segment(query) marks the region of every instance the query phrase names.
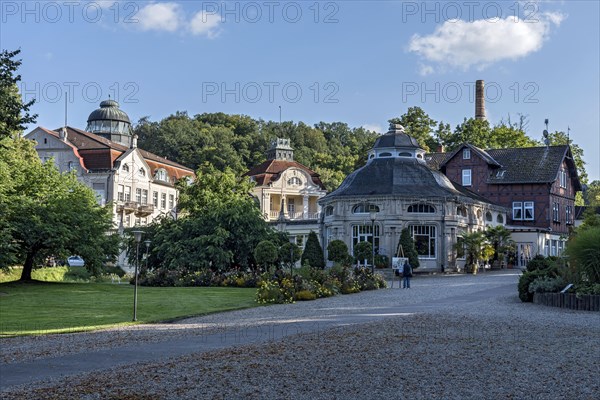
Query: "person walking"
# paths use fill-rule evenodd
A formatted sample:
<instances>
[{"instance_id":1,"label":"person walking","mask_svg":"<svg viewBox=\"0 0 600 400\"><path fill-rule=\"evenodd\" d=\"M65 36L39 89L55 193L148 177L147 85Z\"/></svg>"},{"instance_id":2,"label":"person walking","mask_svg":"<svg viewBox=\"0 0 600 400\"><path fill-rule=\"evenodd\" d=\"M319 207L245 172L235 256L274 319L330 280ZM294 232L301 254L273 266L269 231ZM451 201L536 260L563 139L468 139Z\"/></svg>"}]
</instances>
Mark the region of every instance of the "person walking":
<instances>
[{"instance_id":1,"label":"person walking","mask_svg":"<svg viewBox=\"0 0 600 400\"><path fill-rule=\"evenodd\" d=\"M402 273L403 279L403 288L410 288L410 279L412 276L412 268L410 264L409 265L408 260L406 260L404 264Z\"/></svg>"}]
</instances>

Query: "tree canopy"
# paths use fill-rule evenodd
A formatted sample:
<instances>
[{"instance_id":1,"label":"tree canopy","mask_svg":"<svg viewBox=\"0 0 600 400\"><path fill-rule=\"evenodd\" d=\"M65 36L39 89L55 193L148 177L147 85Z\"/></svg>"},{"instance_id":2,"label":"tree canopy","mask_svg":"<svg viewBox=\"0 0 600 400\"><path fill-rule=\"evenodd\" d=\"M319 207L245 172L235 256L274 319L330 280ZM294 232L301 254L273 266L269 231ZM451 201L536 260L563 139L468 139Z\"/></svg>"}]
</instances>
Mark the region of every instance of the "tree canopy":
<instances>
[{"instance_id":1,"label":"tree canopy","mask_svg":"<svg viewBox=\"0 0 600 400\"><path fill-rule=\"evenodd\" d=\"M37 115L29 115L30 107L34 104L35 98L28 102L24 103L19 93L17 83L21 80L21 76L16 73L22 62L14 58L20 53L20 50L11 51L3 50L0 54L0 138L19 134L25 129L25 125L31 123L35 122Z\"/></svg>"},{"instance_id":2,"label":"tree canopy","mask_svg":"<svg viewBox=\"0 0 600 400\"><path fill-rule=\"evenodd\" d=\"M3 178L0 182L0 207L3 211L0 218L0 261L2 268L14 264L24 264L21 280L31 280L31 270L50 256L62 258L76 254L82 256L91 272L98 272L104 262L113 260L118 253L118 237L114 234L108 234L112 227L110 208L99 206L93 191L78 181L73 173L61 174L56 168L53 161L42 163L38 156L32 141L17 136L2 139L0 150L0 168Z\"/></svg>"}]
</instances>

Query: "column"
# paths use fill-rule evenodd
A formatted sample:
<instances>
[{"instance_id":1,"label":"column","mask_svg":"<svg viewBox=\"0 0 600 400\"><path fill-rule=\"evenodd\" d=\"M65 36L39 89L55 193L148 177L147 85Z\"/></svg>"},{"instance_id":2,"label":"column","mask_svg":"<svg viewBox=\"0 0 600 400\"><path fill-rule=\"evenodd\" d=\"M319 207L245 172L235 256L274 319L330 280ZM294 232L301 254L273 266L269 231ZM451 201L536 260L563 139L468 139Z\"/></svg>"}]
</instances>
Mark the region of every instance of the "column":
<instances>
[{"instance_id":1,"label":"column","mask_svg":"<svg viewBox=\"0 0 600 400\"><path fill-rule=\"evenodd\" d=\"M308 219L309 207L309 197L308 195L304 195L303 198L303 218L304 220Z\"/></svg>"}]
</instances>

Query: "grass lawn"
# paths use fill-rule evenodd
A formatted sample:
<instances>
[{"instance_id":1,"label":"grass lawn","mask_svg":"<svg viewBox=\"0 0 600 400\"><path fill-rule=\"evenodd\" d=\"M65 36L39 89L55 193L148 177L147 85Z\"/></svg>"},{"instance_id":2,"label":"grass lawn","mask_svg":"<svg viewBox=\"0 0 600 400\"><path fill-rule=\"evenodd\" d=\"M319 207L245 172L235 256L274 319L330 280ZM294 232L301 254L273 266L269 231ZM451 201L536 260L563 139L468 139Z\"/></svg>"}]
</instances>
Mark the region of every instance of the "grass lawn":
<instances>
[{"instance_id":1,"label":"grass lawn","mask_svg":"<svg viewBox=\"0 0 600 400\"><path fill-rule=\"evenodd\" d=\"M133 286L128 284L36 282L30 283L9 282L0 284L0 337L7 336L83 331L132 324L133 304ZM138 287L138 323L147 323L198 315L257 306L254 300L256 289L248 288L222 288L196 287L180 288Z\"/></svg>"}]
</instances>

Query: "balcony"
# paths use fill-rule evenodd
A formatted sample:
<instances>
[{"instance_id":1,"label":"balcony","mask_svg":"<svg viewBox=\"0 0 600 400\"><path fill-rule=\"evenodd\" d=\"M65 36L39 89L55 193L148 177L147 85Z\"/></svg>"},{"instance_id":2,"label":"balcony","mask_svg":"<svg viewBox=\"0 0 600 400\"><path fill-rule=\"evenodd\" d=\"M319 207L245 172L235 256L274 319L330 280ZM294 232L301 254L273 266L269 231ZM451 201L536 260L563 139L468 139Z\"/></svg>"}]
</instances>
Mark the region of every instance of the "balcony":
<instances>
[{"instance_id":1,"label":"balcony","mask_svg":"<svg viewBox=\"0 0 600 400\"><path fill-rule=\"evenodd\" d=\"M309 220L318 220L320 213L318 212L307 213L305 217L304 212L298 211L300 212L288 212L284 213L285 219L294 221ZM274 221L278 220L281 212L272 210L265 214L265 219L268 221Z\"/></svg>"},{"instance_id":2,"label":"balcony","mask_svg":"<svg viewBox=\"0 0 600 400\"><path fill-rule=\"evenodd\" d=\"M146 217L154 213L154 206L151 204L142 204L140 205L139 205L135 214L138 217Z\"/></svg>"},{"instance_id":3,"label":"balcony","mask_svg":"<svg viewBox=\"0 0 600 400\"><path fill-rule=\"evenodd\" d=\"M127 201L117 206L117 212L121 213L122 212L126 214L129 214L136 211L139 205L135 202Z\"/></svg>"}]
</instances>

